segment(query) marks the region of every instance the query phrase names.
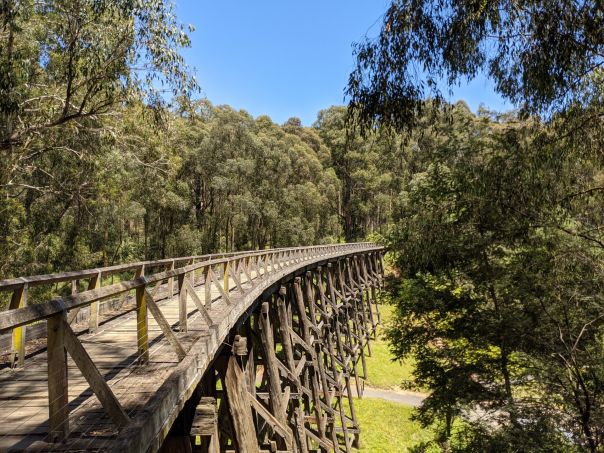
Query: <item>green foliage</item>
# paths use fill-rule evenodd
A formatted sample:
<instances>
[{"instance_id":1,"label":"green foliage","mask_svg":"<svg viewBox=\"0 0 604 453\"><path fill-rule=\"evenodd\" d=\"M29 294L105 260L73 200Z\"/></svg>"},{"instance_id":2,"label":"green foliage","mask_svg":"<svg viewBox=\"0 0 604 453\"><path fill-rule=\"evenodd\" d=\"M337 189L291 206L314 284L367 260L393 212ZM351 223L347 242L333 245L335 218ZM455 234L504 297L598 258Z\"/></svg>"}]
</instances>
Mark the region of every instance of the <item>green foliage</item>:
<instances>
[{"instance_id":1,"label":"green foliage","mask_svg":"<svg viewBox=\"0 0 604 453\"><path fill-rule=\"evenodd\" d=\"M115 110L114 116L96 120L96 126L106 132L93 135L79 132L57 134L52 140L72 150L53 149L36 157L36 170L27 175L27 188L5 188L11 197L6 198L7 228L0 236L6 258L2 266L2 277L106 265L127 261L241 249L288 246L337 241L341 236L341 225L335 209L341 185L333 170L323 165L330 160L328 149L314 130L293 125L278 126L267 117L252 118L249 114L223 106L215 107L206 102L184 104L181 110L164 114L161 123L157 122L154 109L139 102Z\"/></svg>"},{"instance_id":2,"label":"green foliage","mask_svg":"<svg viewBox=\"0 0 604 453\"><path fill-rule=\"evenodd\" d=\"M356 67L349 77L348 92L351 110L364 126L391 126L399 130L411 131L424 109L424 101L428 96L439 102L443 101L442 86L452 86L484 73L491 77L498 92L518 106L529 112L554 112L582 100L583 91L590 92L595 85L590 76L602 72L604 41L602 34L604 19L602 4L596 0L578 2L570 0L547 1L531 0L520 2L508 0L487 1L465 0L393 0L384 16L378 38L367 38L355 47Z\"/></svg>"},{"instance_id":3,"label":"green foliage","mask_svg":"<svg viewBox=\"0 0 604 453\"><path fill-rule=\"evenodd\" d=\"M425 426L440 422L439 441L444 444L451 438L454 418L460 417L467 421L463 431L469 451L516 451L532 445L530 451L550 451L548 445L573 444L573 448L597 451L603 440L602 384L604 380L602 337L604 330L603 294L604 284L599 268L603 252L601 237L602 225L601 158L583 129L580 133L561 129L558 123L546 127L536 121L495 123L485 116L476 117L459 104L446 121L435 125L433 130L436 140L409 164L416 169L398 199L390 245L402 277L397 283L397 319L388 333L396 358L414 357L416 384L432 390L417 416ZM601 123L593 126L601 135Z\"/></svg>"},{"instance_id":4,"label":"green foliage","mask_svg":"<svg viewBox=\"0 0 604 453\"><path fill-rule=\"evenodd\" d=\"M165 83L175 94L188 95L197 88L179 53L180 48L189 44L184 28L176 23L171 3L162 0L120 1L65 0L36 2L8 0L0 8L0 41L3 50L0 57L0 148L3 157L0 161L0 252L5 258L0 266L0 275L7 276L17 272L40 273L63 268L66 262L75 268L114 261L118 258L139 256L138 250L126 241L121 227L128 207L118 195L126 186L125 142L132 138L120 122L120 115L142 110L135 105L127 108L124 103L143 100L154 107L147 110L157 116L161 102L155 85Z\"/></svg>"},{"instance_id":5,"label":"green foliage","mask_svg":"<svg viewBox=\"0 0 604 453\"><path fill-rule=\"evenodd\" d=\"M347 115L345 107L333 107L320 111L314 126L318 134L331 153L331 165L340 181L342 187L337 209L343 225L345 238L349 241L358 239L374 233L384 234L391 217L393 194L397 192L399 180L395 172L399 169L393 163L400 160L400 149L397 140L376 135L366 139L351 133L347 128Z\"/></svg>"}]
</instances>

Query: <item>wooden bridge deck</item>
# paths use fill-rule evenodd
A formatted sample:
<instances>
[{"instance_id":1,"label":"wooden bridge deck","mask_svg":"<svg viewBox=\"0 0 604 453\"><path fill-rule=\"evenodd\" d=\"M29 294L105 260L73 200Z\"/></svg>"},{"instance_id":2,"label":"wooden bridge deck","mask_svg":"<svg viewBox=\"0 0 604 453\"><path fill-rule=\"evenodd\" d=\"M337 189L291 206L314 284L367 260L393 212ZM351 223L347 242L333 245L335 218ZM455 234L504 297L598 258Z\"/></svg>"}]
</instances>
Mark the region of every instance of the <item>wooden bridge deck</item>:
<instances>
[{"instance_id":1,"label":"wooden bridge deck","mask_svg":"<svg viewBox=\"0 0 604 453\"><path fill-rule=\"evenodd\" d=\"M137 333L137 320L135 310L130 312L104 324L96 333L80 335L80 340L93 361L130 417L134 418L146 407L151 396L155 394L179 362L154 317L149 317L149 363L143 368L138 366ZM14 369L6 368L0 371L0 451L49 448L49 416L47 362L46 352L41 352L25 362L25 367ZM69 424L73 446L84 450L109 448L117 430L72 359L68 356L69 408ZM188 351L195 342L209 335L209 327L190 300L188 304L188 332L175 332L181 344ZM163 314L176 331L179 323L179 295L158 304ZM215 300L213 310L220 312L227 308L218 291L213 288L212 295ZM201 285L196 288L197 297L204 298L205 287ZM107 439L102 439L101 433L107 434ZM230 279L230 287L235 283Z\"/></svg>"},{"instance_id":2,"label":"wooden bridge deck","mask_svg":"<svg viewBox=\"0 0 604 453\"><path fill-rule=\"evenodd\" d=\"M265 260L245 269L211 280L206 290L207 273L195 279L186 297L186 327L182 327L183 301L178 292L169 298L167 278L157 279L154 289L147 284L148 296L158 300L157 305L187 357L178 357L175 347L154 316L148 316L148 361L141 366L140 334L141 318L137 314L137 298L131 297L122 308L124 313L100 324L94 333L82 333L77 337L129 419L127 426L119 429L91 387L82 372L82 364L77 365L67 353L68 411L68 437L60 442L53 438L49 422L49 411L53 402L49 395L49 389L55 378L48 363L48 353L43 350L24 360L21 367L0 369L0 451L53 451L57 450L106 451L157 450L171 426L230 331L260 297L284 278L318 263L354 252L373 249L368 246L355 250L330 249L307 258L302 254L283 255L276 261ZM199 310L200 301L205 301L205 314ZM191 272L182 274L186 280L190 278Z\"/></svg>"}]
</instances>

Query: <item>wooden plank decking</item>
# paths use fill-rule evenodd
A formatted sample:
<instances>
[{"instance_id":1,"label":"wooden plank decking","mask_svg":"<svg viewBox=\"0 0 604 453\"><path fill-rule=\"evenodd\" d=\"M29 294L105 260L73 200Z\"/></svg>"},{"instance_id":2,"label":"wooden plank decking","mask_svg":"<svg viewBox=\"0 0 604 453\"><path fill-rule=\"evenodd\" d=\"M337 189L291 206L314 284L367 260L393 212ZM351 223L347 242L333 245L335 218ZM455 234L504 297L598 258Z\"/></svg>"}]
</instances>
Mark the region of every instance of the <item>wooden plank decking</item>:
<instances>
[{"instance_id":1,"label":"wooden plank decking","mask_svg":"<svg viewBox=\"0 0 604 453\"><path fill-rule=\"evenodd\" d=\"M80 341L130 417L135 418L178 363L178 359L154 318L149 315L150 362L142 368L137 366L138 359L136 325L136 312L132 311L102 326L97 333L79 335ZM0 373L0 451L16 451L28 448L48 449L48 384L46 352L42 352L25 362L24 368L18 369L4 368ZM87 441L90 448L109 448L110 441L105 442L101 439L103 434L111 437L117 430L95 396L73 360L68 356L69 403L71 440L79 436L78 447L87 449ZM208 334L208 326L188 296L188 332L175 332L185 350L189 350L192 344ZM178 295L159 304L160 309L174 330L178 330L179 312ZM218 291L214 288L212 294L217 305L224 304L219 298ZM202 284L195 289L199 297L204 297L205 290Z\"/></svg>"}]
</instances>

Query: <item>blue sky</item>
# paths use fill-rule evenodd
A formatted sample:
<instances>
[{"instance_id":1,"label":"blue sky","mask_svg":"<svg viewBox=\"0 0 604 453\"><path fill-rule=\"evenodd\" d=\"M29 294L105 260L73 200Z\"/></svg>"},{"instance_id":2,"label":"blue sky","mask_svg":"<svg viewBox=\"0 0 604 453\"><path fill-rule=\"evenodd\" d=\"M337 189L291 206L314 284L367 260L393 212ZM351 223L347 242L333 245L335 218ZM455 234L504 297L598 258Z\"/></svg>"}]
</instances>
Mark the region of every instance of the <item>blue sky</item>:
<instances>
[{"instance_id":1,"label":"blue sky","mask_svg":"<svg viewBox=\"0 0 604 453\"><path fill-rule=\"evenodd\" d=\"M177 14L180 22L194 25L195 31L191 34L192 47L184 51L187 63L196 69L196 75L202 89L202 95L215 104L228 104L237 109L244 109L255 116L266 114L280 124L293 115L299 117L306 126L313 123L319 110L331 105L344 103L344 89L354 62L352 55L352 43L361 40L366 35L375 36L379 33L380 19L390 2L383 0L309 0L303 1L277 0L175 0ZM506 110L511 107L494 92L491 82L481 77L468 84L455 88L451 101L463 98L474 111L482 103L495 110Z\"/></svg>"}]
</instances>

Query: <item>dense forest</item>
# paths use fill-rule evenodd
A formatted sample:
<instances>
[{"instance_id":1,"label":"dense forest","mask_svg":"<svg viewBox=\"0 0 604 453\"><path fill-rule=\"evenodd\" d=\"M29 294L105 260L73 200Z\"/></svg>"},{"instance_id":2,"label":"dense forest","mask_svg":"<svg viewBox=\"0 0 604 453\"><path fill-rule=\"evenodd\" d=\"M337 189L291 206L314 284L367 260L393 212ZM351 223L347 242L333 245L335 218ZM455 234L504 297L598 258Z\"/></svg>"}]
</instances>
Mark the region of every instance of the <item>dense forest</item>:
<instances>
[{"instance_id":1,"label":"dense forest","mask_svg":"<svg viewBox=\"0 0 604 453\"><path fill-rule=\"evenodd\" d=\"M369 234L384 233L393 207L393 194L398 192L400 181L393 173L392 158L404 165L404 152L393 140L347 141L345 107L333 107L320 112L315 127L302 127L298 119L292 118L280 126L265 116L254 118L246 112L201 101L183 108L164 111L158 120L152 108L142 103L120 106L110 115L63 126L45 137L42 150L35 143L28 147L15 147L14 165L4 172L2 231L0 241L3 257L1 277L108 265L130 261L226 251L334 242L364 238Z\"/></svg>"},{"instance_id":2,"label":"dense forest","mask_svg":"<svg viewBox=\"0 0 604 453\"><path fill-rule=\"evenodd\" d=\"M388 333L395 358L415 361L415 382L408 384L431 392L415 417L435 432L435 440L417 447L418 451L603 451L604 445L604 72L604 12L599 2L556 2L394 1L384 17L379 39L356 44L357 66L348 83L350 105L325 108L309 128L293 117L283 124L196 98L197 86L178 50L189 44L187 29L179 25L170 4L159 0L128 1L80 0L25 2L8 0L0 8L0 152L0 278L114 264L127 261L235 250L372 239L389 246L390 297L398 314ZM512 112L472 111L462 102L448 104L437 88L443 78L452 84L475 76L481 70L496 81L497 90L519 107ZM413 75L417 63L426 68L422 76Z\"/></svg>"},{"instance_id":3,"label":"dense forest","mask_svg":"<svg viewBox=\"0 0 604 453\"><path fill-rule=\"evenodd\" d=\"M177 24L170 5L160 1L126 2L59 1L38 3L5 2L2 11L2 80L0 84L0 142L3 155L0 166L0 278L109 265L128 261L246 249L332 242L362 238L373 232L381 232L390 217L396 181L383 154L398 152L391 141L347 141L345 107L334 107L321 112L314 127L302 127L296 117L279 126L266 117L254 117L226 106L213 106L207 101L191 101L197 85L176 50L189 42L185 30ZM171 89L168 93L157 88L163 83Z\"/></svg>"}]
</instances>

